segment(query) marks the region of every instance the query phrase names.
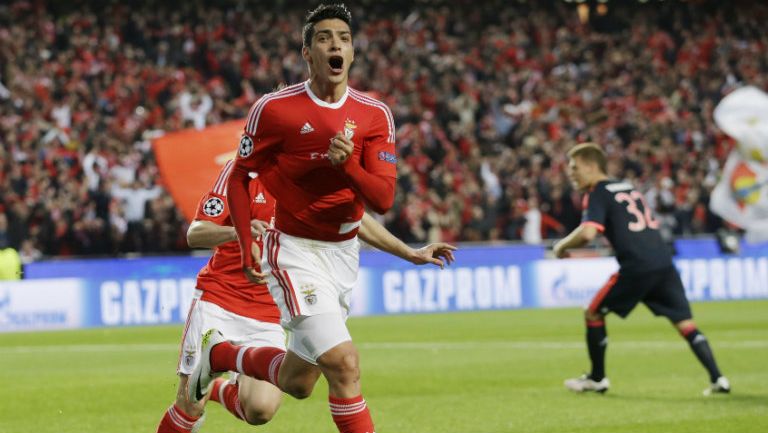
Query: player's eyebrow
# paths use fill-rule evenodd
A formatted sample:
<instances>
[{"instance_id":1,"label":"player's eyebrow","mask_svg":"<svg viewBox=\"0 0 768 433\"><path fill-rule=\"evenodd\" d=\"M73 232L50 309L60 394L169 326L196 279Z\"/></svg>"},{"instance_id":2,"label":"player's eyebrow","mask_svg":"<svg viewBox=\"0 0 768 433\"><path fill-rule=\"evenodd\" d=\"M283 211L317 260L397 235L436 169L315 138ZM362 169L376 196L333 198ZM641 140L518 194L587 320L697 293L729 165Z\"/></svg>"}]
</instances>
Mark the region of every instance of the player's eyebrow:
<instances>
[{"instance_id":1,"label":"player's eyebrow","mask_svg":"<svg viewBox=\"0 0 768 433\"><path fill-rule=\"evenodd\" d=\"M316 30L315 35L316 36L320 34L332 35L334 30L330 29L322 29L320 30ZM351 35L351 31L347 30L339 30L335 32L339 35Z\"/></svg>"}]
</instances>

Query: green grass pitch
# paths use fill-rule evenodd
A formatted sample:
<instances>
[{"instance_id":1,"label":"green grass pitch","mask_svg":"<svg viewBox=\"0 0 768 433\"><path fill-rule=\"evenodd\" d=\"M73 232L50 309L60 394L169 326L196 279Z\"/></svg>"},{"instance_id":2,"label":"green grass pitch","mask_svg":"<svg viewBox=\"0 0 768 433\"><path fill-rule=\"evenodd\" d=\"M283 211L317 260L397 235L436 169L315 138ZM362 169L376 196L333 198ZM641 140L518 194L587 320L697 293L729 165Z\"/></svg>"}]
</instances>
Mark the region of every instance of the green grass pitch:
<instances>
[{"instance_id":1,"label":"green grass pitch","mask_svg":"<svg viewBox=\"0 0 768 433\"><path fill-rule=\"evenodd\" d=\"M562 388L562 379L582 373L588 366L581 315L578 309L501 311L493 312L353 318L348 323L361 352L364 394L369 403L379 433L630 432L645 433L768 432L768 300L694 304L697 323L710 340L721 367L732 383L733 395L704 398L700 393L707 384L706 374L684 342L664 319L654 318L641 306L625 321L609 316L607 371L614 387L605 395L575 395ZM87 433L154 432L160 417L175 396L176 378L174 374L181 326L0 334L0 433ZM211 402L203 432L336 433L328 411L325 382L321 380L310 400L297 401L287 397L273 422L258 428L237 421L219 406Z\"/></svg>"}]
</instances>

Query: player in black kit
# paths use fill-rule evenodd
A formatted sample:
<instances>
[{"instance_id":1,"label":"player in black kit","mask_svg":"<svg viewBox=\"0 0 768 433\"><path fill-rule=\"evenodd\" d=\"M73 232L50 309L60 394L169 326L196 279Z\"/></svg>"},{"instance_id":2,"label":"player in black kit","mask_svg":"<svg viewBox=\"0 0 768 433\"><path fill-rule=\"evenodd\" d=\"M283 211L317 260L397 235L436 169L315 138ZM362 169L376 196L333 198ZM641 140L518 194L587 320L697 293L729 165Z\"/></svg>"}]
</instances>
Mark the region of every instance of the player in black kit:
<instances>
[{"instance_id":1,"label":"player in black kit","mask_svg":"<svg viewBox=\"0 0 768 433\"><path fill-rule=\"evenodd\" d=\"M585 193L584 199L582 224L554 246L554 253L559 258L567 257L569 249L582 246L593 240L599 232L605 235L614 249L620 268L596 294L585 312L587 345L592 367L591 372L578 378L565 380L565 387L576 392L594 391L603 393L611 386L605 374L604 362L607 343L607 336L604 318L607 313L614 312L624 319L639 302L643 302L655 315L667 317L688 342L692 350L710 375L710 386L704 391L705 395L730 392L730 382L720 372L706 338L697 328L678 273L672 262L671 253L659 234L658 222L645 202L643 195L626 182L609 179L606 173L606 156L602 149L594 143L581 143L568 152L568 176L574 187Z\"/></svg>"}]
</instances>

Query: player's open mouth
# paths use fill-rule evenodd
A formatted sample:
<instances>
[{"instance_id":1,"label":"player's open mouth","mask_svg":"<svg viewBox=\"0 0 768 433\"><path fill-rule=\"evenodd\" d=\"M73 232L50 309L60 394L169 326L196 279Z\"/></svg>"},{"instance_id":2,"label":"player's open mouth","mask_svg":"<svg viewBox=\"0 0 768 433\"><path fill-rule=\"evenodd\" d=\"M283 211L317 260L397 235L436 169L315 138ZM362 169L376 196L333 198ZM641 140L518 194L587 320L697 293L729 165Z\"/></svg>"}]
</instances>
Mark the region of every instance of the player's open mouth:
<instances>
[{"instance_id":1,"label":"player's open mouth","mask_svg":"<svg viewBox=\"0 0 768 433\"><path fill-rule=\"evenodd\" d=\"M339 74L343 73L343 68L344 60L342 56L331 56L328 61L332 74Z\"/></svg>"}]
</instances>

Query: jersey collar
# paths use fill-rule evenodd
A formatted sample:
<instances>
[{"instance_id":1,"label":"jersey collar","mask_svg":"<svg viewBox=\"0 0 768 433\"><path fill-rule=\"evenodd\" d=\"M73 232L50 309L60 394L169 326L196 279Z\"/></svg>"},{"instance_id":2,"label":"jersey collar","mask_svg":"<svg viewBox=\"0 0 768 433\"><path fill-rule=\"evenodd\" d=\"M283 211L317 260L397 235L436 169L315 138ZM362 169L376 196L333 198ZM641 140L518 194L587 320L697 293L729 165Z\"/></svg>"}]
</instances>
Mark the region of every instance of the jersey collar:
<instances>
[{"instance_id":1,"label":"jersey collar","mask_svg":"<svg viewBox=\"0 0 768 433\"><path fill-rule=\"evenodd\" d=\"M312 101L316 104L322 107L334 109L338 109L343 106L348 96L349 92L349 87L347 86L343 95L337 102L331 103L326 102L317 97L312 91L310 87L309 80L306 80L304 84L306 91Z\"/></svg>"},{"instance_id":2,"label":"jersey collar","mask_svg":"<svg viewBox=\"0 0 768 433\"><path fill-rule=\"evenodd\" d=\"M612 179L604 178L606 179L602 179L596 182L591 186L588 189L587 193L591 193L592 192L601 184L605 183L609 183L611 180Z\"/></svg>"}]
</instances>

